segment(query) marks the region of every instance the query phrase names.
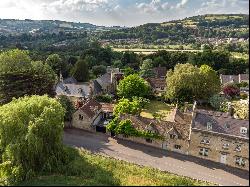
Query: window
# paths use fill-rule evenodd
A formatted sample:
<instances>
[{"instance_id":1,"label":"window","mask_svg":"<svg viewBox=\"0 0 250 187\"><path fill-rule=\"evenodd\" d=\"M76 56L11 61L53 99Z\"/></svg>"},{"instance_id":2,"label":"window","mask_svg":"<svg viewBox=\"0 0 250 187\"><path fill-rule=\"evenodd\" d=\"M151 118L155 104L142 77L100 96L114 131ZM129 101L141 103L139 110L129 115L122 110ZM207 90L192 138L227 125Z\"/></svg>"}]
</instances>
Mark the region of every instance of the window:
<instances>
[{"instance_id":1,"label":"window","mask_svg":"<svg viewBox=\"0 0 250 187\"><path fill-rule=\"evenodd\" d=\"M161 90L164 90L164 87L161 87Z\"/></svg>"},{"instance_id":2,"label":"window","mask_svg":"<svg viewBox=\"0 0 250 187\"><path fill-rule=\"evenodd\" d=\"M211 122L207 122L207 130L212 130L212 123Z\"/></svg>"},{"instance_id":3,"label":"window","mask_svg":"<svg viewBox=\"0 0 250 187\"><path fill-rule=\"evenodd\" d=\"M239 144L237 145L236 146L235 151L240 152L241 150L241 145Z\"/></svg>"},{"instance_id":4,"label":"window","mask_svg":"<svg viewBox=\"0 0 250 187\"><path fill-rule=\"evenodd\" d=\"M177 138L176 137L176 135L174 134L170 134L170 138L173 139Z\"/></svg>"},{"instance_id":5,"label":"window","mask_svg":"<svg viewBox=\"0 0 250 187\"><path fill-rule=\"evenodd\" d=\"M79 116L79 120L83 120L83 117L80 113Z\"/></svg>"},{"instance_id":6,"label":"window","mask_svg":"<svg viewBox=\"0 0 250 187\"><path fill-rule=\"evenodd\" d=\"M150 138L146 139L147 144L148 143L152 143L152 139L148 139Z\"/></svg>"},{"instance_id":7,"label":"window","mask_svg":"<svg viewBox=\"0 0 250 187\"><path fill-rule=\"evenodd\" d=\"M241 166L243 166L244 168L245 164L245 160L241 157L236 157L236 159L235 164Z\"/></svg>"},{"instance_id":8,"label":"window","mask_svg":"<svg viewBox=\"0 0 250 187\"><path fill-rule=\"evenodd\" d=\"M210 143L210 139L209 141L208 137L204 137L201 141L201 144L205 144L209 145Z\"/></svg>"},{"instance_id":9,"label":"window","mask_svg":"<svg viewBox=\"0 0 250 187\"><path fill-rule=\"evenodd\" d=\"M226 125L224 125L226 129L229 129L230 127L231 126L227 123L224 124Z\"/></svg>"},{"instance_id":10,"label":"window","mask_svg":"<svg viewBox=\"0 0 250 187\"><path fill-rule=\"evenodd\" d=\"M228 143L223 143L222 148L225 149L229 149L229 145L231 144Z\"/></svg>"},{"instance_id":11,"label":"window","mask_svg":"<svg viewBox=\"0 0 250 187\"><path fill-rule=\"evenodd\" d=\"M124 138L128 138L128 135L124 134L123 135Z\"/></svg>"},{"instance_id":12,"label":"window","mask_svg":"<svg viewBox=\"0 0 250 187\"><path fill-rule=\"evenodd\" d=\"M179 145L175 145L174 148L177 149L181 149L181 146Z\"/></svg>"},{"instance_id":13,"label":"window","mask_svg":"<svg viewBox=\"0 0 250 187\"><path fill-rule=\"evenodd\" d=\"M208 156L208 149L206 148L201 148L199 154L203 156Z\"/></svg>"},{"instance_id":14,"label":"window","mask_svg":"<svg viewBox=\"0 0 250 187\"><path fill-rule=\"evenodd\" d=\"M240 133L243 135L247 135L247 128L245 127L241 127L240 129Z\"/></svg>"}]
</instances>

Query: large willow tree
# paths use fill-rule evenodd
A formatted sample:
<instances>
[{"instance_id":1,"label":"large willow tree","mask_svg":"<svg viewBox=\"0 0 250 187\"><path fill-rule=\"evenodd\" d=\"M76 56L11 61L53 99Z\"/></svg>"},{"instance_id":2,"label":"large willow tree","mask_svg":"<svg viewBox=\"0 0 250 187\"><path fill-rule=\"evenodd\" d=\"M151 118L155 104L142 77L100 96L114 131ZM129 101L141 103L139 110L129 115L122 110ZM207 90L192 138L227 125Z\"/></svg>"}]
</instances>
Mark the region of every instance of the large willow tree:
<instances>
[{"instance_id":1,"label":"large willow tree","mask_svg":"<svg viewBox=\"0 0 250 187\"><path fill-rule=\"evenodd\" d=\"M1 181L4 185L24 180L34 175L39 172L52 172L59 169L65 164L65 156L62 139L64 115L65 111L59 102L55 99L50 98L47 96L33 96L29 97L27 96L22 98L16 99L9 103L0 107L0 176Z\"/></svg>"}]
</instances>

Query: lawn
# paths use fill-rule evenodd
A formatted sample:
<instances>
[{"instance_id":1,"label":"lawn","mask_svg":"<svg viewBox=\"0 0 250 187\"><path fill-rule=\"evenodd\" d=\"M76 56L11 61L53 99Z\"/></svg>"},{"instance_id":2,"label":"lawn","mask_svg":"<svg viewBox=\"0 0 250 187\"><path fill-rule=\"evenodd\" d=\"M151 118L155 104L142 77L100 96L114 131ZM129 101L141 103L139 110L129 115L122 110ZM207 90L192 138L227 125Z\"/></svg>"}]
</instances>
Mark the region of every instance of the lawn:
<instances>
[{"instance_id":1,"label":"lawn","mask_svg":"<svg viewBox=\"0 0 250 187\"><path fill-rule=\"evenodd\" d=\"M213 184L205 182L184 177L179 176L148 167L143 167L123 161L118 160L111 158L91 153L85 150L81 149L73 149L79 155L76 159L72 161L71 165L68 169L67 173L72 173L70 174L60 175L40 176L33 179L29 181L19 184L19 186L27 185L28 186L33 186L44 185L48 186L55 185L68 185L66 186L75 185L117 185L129 185L138 186L142 185L144 186L148 185L175 186L198 186L202 185L204 186Z\"/></svg>"},{"instance_id":2,"label":"lawn","mask_svg":"<svg viewBox=\"0 0 250 187\"><path fill-rule=\"evenodd\" d=\"M160 101L151 101L142 111L140 115L147 118L153 119L155 114L157 115L157 117L162 119L163 120L167 120L169 115L171 111L174 107L173 105L170 105Z\"/></svg>"}]
</instances>

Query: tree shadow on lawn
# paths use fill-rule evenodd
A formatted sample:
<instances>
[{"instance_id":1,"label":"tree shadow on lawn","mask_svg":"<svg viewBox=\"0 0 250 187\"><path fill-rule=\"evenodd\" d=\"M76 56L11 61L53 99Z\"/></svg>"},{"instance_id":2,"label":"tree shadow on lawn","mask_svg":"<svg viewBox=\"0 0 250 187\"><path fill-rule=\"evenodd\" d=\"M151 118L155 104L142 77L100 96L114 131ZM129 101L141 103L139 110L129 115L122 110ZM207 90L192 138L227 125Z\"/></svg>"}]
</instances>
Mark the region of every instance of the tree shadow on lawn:
<instances>
[{"instance_id":1,"label":"tree shadow on lawn","mask_svg":"<svg viewBox=\"0 0 250 187\"><path fill-rule=\"evenodd\" d=\"M65 165L62 170L52 174L42 174L28 181L25 181L17 185L20 186L52 186L50 185L57 186L84 186L82 185L89 186L100 186L104 185L115 186L119 185L120 183L119 179L113 177L113 173L98 165L98 162L93 161L91 162L90 154L86 150L82 150L69 147L67 147L71 158L70 164Z\"/></svg>"},{"instance_id":2,"label":"tree shadow on lawn","mask_svg":"<svg viewBox=\"0 0 250 187\"><path fill-rule=\"evenodd\" d=\"M124 140L116 138L118 144L120 144L126 147L132 148L133 149L138 150L154 157L162 158L165 157L169 157L186 162L192 162L197 164L214 170L216 169L225 171L241 178L249 180L249 172L245 170L237 168L236 168L226 165L212 161L204 159L189 155L185 155L180 153L165 150L151 146L149 146L142 144L133 142L129 140Z\"/></svg>"}]
</instances>

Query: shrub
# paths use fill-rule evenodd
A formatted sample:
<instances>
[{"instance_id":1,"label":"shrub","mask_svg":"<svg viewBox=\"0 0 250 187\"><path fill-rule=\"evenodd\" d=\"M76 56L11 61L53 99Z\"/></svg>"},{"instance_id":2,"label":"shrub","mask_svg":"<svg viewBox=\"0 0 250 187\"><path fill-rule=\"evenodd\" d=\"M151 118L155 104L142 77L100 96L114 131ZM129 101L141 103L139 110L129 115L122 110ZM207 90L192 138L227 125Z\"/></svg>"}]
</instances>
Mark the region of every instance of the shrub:
<instances>
[{"instance_id":1,"label":"shrub","mask_svg":"<svg viewBox=\"0 0 250 187\"><path fill-rule=\"evenodd\" d=\"M234 83L230 83L226 84L223 88L223 92L227 98L235 98L235 97L240 95L240 88Z\"/></svg>"},{"instance_id":2,"label":"shrub","mask_svg":"<svg viewBox=\"0 0 250 187\"><path fill-rule=\"evenodd\" d=\"M221 96L217 94L213 95L213 96L209 98L209 102L211 106L215 109L220 111L225 112L228 110L228 106L227 104L228 100L223 96Z\"/></svg>"}]
</instances>

